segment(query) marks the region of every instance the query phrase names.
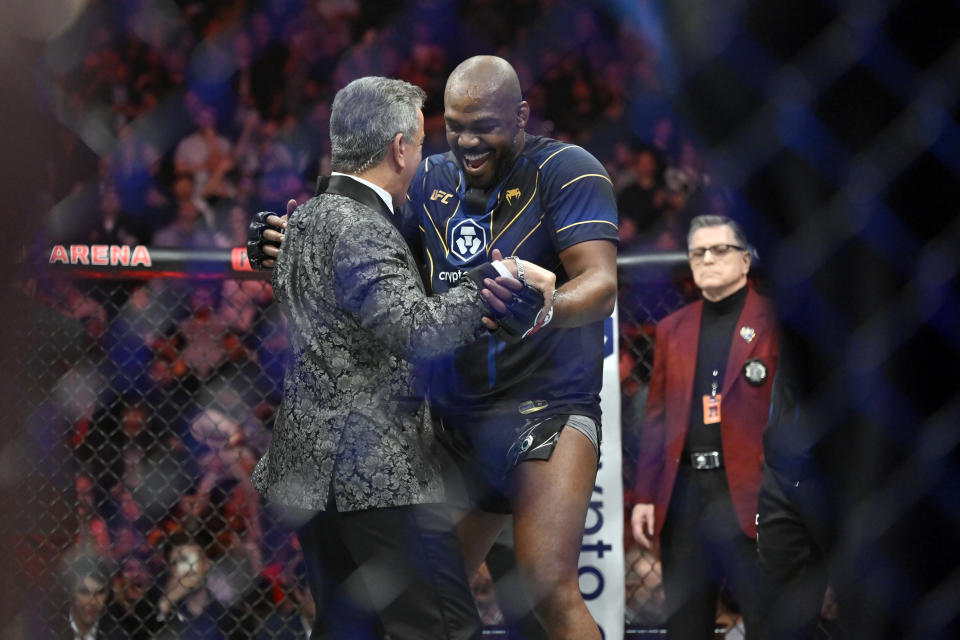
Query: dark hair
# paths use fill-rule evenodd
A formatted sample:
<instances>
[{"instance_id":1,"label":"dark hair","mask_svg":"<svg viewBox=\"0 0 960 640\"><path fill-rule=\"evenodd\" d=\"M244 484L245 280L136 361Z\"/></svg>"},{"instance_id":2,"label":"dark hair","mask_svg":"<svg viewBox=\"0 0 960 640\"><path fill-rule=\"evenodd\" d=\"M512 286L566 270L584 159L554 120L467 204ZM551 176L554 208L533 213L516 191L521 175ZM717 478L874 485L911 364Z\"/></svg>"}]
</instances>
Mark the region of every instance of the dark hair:
<instances>
[{"instance_id":1,"label":"dark hair","mask_svg":"<svg viewBox=\"0 0 960 640\"><path fill-rule=\"evenodd\" d=\"M213 543L213 538L208 532L201 530L194 533L189 533L180 531L170 535L165 544L164 549L164 557L169 563L172 552L177 548L184 546L196 546L200 548L206 556L209 554L210 548Z\"/></svg>"},{"instance_id":2,"label":"dark hair","mask_svg":"<svg viewBox=\"0 0 960 640\"><path fill-rule=\"evenodd\" d=\"M108 587L114 571L113 563L102 557L86 554L82 554L69 559L64 566L63 576L66 587L72 591L84 579L89 577Z\"/></svg>"},{"instance_id":3,"label":"dark hair","mask_svg":"<svg viewBox=\"0 0 960 640\"><path fill-rule=\"evenodd\" d=\"M735 242L741 246L749 248L750 246L740 226L732 219L726 216L710 215L700 215L695 217L691 220L687 237L688 248L693 235L698 230L705 227L728 226L731 230L734 236Z\"/></svg>"}]
</instances>

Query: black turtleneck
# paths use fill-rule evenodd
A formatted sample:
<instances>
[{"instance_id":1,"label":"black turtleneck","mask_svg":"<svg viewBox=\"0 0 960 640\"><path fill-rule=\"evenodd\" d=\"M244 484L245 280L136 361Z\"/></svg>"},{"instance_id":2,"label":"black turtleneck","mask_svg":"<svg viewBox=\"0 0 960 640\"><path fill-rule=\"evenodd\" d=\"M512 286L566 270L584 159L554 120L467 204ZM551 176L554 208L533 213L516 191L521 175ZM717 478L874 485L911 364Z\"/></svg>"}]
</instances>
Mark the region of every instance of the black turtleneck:
<instances>
[{"instance_id":1,"label":"black turtleneck","mask_svg":"<svg viewBox=\"0 0 960 640\"><path fill-rule=\"evenodd\" d=\"M704 299L698 344L696 365L691 403L690 425L684 450L684 456L694 451L721 451L720 423L703 424L703 396L711 394L713 383L717 384L717 394L721 393L724 375L734 331L747 296L747 285L723 299L715 302ZM721 398L721 420L723 415L723 404Z\"/></svg>"}]
</instances>

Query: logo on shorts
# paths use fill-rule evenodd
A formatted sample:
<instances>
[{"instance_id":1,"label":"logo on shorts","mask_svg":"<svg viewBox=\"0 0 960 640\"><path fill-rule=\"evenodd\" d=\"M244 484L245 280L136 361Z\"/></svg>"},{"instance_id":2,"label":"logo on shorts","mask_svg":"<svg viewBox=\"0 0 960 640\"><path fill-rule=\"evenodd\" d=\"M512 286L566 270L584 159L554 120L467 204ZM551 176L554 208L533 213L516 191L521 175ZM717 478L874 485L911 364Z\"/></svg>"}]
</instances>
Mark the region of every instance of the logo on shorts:
<instances>
[{"instance_id":1,"label":"logo on shorts","mask_svg":"<svg viewBox=\"0 0 960 640\"><path fill-rule=\"evenodd\" d=\"M525 415L539 411L547 407L549 402L542 400L528 400L519 404L518 408L519 414Z\"/></svg>"},{"instance_id":2,"label":"logo on shorts","mask_svg":"<svg viewBox=\"0 0 960 640\"><path fill-rule=\"evenodd\" d=\"M473 220L467 219L455 226L452 231L451 253L465 263L469 261L483 250L487 242L485 229Z\"/></svg>"},{"instance_id":3,"label":"logo on shorts","mask_svg":"<svg viewBox=\"0 0 960 640\"><path fill-rule=\"evenodd\" d=\"M532 435L528 435L528 436L524 438L519 447L521 453L525 452L532 446L534 439Z\"/></svg>"}]
</instances>

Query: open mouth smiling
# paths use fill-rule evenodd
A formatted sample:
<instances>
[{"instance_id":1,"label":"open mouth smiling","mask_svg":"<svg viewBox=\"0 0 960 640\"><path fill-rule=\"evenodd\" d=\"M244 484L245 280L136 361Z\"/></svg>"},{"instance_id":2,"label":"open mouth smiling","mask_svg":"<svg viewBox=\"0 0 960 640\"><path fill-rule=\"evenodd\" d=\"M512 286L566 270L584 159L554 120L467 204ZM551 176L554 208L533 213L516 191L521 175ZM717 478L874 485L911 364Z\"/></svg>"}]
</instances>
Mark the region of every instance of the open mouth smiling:
<instances>
[{"instance_id":1,"label":"open mouth smiling","mask_svg":"<svg viewBox=\"0 0 960 640\"><path fill-rule=\"evenodd\" d=\"M464 152L462 155L462 163L466 171L473 173L480 171L485 165L493 153L490 151L480 153L476 152Z\"/></svg>"}]
</instances>

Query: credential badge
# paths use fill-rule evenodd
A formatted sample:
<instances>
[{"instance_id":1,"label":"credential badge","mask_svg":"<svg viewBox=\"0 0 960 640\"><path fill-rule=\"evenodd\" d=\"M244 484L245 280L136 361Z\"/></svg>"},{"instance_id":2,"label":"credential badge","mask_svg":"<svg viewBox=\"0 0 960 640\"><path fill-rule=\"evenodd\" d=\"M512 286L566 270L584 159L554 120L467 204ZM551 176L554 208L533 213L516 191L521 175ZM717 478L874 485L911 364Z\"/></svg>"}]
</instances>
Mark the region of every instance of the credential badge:
<instances>
[{"instance_id":1,"label":"credential badge","mask_svg":"<svg viewBox=\"0 0 960 640\"><path fill-rule=\"evenodd\" d=\"M754 386L759 386L764 383L768 376L768 368L760 359L751 359L745 363L743 370L744 376L749 383Z\"/></svg>"},{"instance_id":2,"label":"credential badge","mask_svg":"<svg viewBox=\"0 0 960 640\"><path fill-rule=\"evenodd\" d=\"M740 336L748 343L752 342L752 341L756 336L756 331L752 327L746 326L740 327Z\"/></svg>"}]
</instances>

